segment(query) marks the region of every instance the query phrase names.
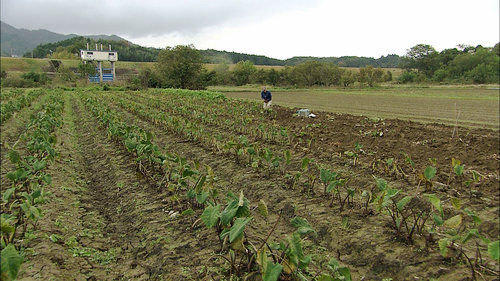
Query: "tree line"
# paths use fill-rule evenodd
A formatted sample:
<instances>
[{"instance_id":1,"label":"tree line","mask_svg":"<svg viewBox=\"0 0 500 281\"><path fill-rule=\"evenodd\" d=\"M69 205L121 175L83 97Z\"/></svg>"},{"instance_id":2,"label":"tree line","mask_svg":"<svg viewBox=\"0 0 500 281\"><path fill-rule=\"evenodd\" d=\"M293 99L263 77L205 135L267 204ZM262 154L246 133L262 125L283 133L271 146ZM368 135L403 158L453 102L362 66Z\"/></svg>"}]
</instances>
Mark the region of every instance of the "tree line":
<instances>
[{"instance_id":1,"label":"tree line","mask_svg":"<svg viewBox=\"0 0 500 281\"><path fill-rule=\"evenodd\" d=\"M467 83L476 83L480 84L487 83L499 83L499 65L500 47L498 43L493 48L489 48L479 45L475 47L464 45L460 45L456 48L446 49L440 52L436 51L431 45L419 44L407 50L407 54L401 59L401 66L405 70L398 80L402 83L415 82L434 82Z\"/></svg>"},{"instance_id":2,"label":"tree line","mask_svg":"<svg viewBox=\"0 0 500 281\"><path fill-rule=\"evenodd\" d=\"M131 83L138 87L148 87L202 89L210 85L229 85L264 84L278 86L306 87L317 86L337 86L348 87L357 82L373 87L376 83L392 80L392 72L371 66L363 67L358 70L352 70L340 67L330 62L306 61L295 66L289 66L279 69L272 68L268 70L256 67L254 63L248 60L238 62L231 71L226 63L218 64L214 70L209 71L203 67L202 54L191 45L187 46L180 45L172 48L168 47L159 53L157 62L154 68L141 71L137 77L132 78Z\"/></svg>"}]
</instances>

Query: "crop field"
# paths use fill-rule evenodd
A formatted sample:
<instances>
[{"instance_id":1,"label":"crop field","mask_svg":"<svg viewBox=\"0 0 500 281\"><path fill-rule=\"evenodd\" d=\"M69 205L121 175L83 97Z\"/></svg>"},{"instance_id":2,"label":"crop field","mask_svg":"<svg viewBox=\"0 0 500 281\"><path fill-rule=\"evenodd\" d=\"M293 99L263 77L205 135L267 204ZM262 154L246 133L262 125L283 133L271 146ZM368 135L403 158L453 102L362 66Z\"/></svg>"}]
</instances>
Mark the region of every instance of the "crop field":
<instances>
[{"instance_id":1,"label":"crop field","mask_svg":"<svg viewBox=\"0 0 500 281\"><path fill-rule=\"evenodd\" d=\"M314 89L306 90L302 89L294 90L283 89L271 90L273 94L273 102L283 106L301 108L308 108L313 110L388 118L395 118L427 123L441 123L451 125L459 124L460 126L480 128L484 127L498 130L500 122L498 85L489 87L430 87L419 88L395 87L375 89ZM216 89L225 93L228 97L260 100L259 89L245 89L218 87Z\"/></svg>"},{"instance_id":2,"label":"crop field","mask_svg":"<svg viewBox=\"0 0 500 281\"><path fill-rule=\"evenodd\" d=\"M418 280L499 280L499 138L497 130L418 123L406 120L377 118L345 114L349 106L331 107L311 99L306 100L319 115L315 119L295 116L292 108L277 106L264 112L259 102L226 96L250 97L247 93L225 93L166 89L137 91L72 88L68 89L1 89L1 207L2 279L35 280ZM472 120L473 126L498 120L498 101L484 92L477 94L477 105L466 97L456 99L460 125L472 125L462 120ZM383 91L371 93L384 101L370 100L375 109L367 115L384 115L384 107L395 96ZM273 92L275 104L302 107L301 101L285 103L285 96L307 99L304 92ZM428 116L408 105L407 110L389 116L423 116ZM343 101L358 93L354 90L350 94L324 93ZM440 94L429 93L429 99L437 102ZM474 110L483 112L484 118L472 114ZM496 107L497 117L488 115Z\"/></svg>"}]
</instances>

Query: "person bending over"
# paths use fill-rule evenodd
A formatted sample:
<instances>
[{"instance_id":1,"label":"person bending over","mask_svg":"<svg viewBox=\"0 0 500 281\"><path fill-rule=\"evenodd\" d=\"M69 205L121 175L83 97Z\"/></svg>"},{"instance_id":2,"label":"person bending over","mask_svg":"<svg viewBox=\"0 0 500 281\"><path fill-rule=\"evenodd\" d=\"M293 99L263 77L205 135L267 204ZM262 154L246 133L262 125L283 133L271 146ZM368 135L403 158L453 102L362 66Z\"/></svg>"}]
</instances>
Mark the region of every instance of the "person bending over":
<instances>
[{"instance_id":1,"label":"person bending over","mask_svg":"<svg viewBox=\"0 0 500 281\"><path fill-rule=\"evenodd\" d=\"M267 90L265 86L263 88L262 86L261 98L264 102L263 108L265 109L270 108L272 101L272 97L271 92Z\"/></svg>"}]
</instances>

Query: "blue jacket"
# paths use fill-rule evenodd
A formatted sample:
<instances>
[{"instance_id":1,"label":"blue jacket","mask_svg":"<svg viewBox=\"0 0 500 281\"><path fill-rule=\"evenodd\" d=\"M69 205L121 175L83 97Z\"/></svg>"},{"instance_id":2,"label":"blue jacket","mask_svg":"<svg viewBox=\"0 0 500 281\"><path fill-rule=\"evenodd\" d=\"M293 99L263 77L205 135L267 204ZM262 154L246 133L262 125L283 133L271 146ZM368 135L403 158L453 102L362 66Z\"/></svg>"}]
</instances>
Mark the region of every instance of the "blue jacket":
<instances>
[{"instance_id":1,"label":"blue jacket","mask_svg":"<svg viewBox=\"0 0 500 281\"><path fill-rule=\"evenodd\" d=\"M272 100L272 96L270 91L266 90L268 91L262 91L261 94L261 98L266 101L268 101Z\"/></svg>"}]
</instances>

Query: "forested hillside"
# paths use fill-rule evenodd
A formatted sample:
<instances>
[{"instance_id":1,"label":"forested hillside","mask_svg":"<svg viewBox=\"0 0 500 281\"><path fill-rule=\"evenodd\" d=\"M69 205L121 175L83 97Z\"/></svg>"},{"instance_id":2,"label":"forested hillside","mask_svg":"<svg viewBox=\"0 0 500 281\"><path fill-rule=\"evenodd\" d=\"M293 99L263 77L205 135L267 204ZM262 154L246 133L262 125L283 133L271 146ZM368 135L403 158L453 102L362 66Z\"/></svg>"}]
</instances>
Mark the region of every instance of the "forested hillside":
<instances>
[{"instance_id":1,"label":"forested hillside","mask_svg":"<svg viewBox=\"0 0 500 281\"><path fill-rule=\"evenodd\" d=\"M373 58L352 56L334 57L295 57L284 60L257 55L207 49L208 50L199 50L204 63L222 64L220 63L233 64L243 61L249 61L256 65L287 66L294 66L309 61L328 62L333 63L339 66L350 67L364 67L370 65L376 67L382 67L391 68L398 67L400 59L399 55L390 55L381 57L378 59ZM58 42L39 45L31 52L26 53L25 56L39 58L45 58L52 54L52 58L65 59L76 57L79 49L85 49L88 42L91 49L95 49L95 43L99 48L102 43L105 49L111 44L113 50L118 52L120 61L155 62L161 49L157 48L145 47L137 45L125 40L118 41L110 40L96 40L84 37L75 37Z\"/></svg>"}]
</instances>

